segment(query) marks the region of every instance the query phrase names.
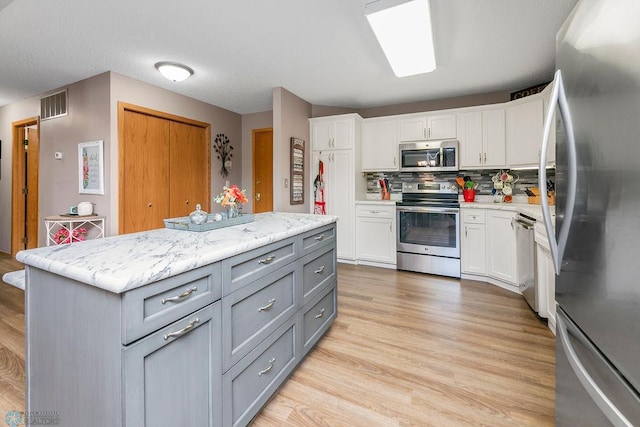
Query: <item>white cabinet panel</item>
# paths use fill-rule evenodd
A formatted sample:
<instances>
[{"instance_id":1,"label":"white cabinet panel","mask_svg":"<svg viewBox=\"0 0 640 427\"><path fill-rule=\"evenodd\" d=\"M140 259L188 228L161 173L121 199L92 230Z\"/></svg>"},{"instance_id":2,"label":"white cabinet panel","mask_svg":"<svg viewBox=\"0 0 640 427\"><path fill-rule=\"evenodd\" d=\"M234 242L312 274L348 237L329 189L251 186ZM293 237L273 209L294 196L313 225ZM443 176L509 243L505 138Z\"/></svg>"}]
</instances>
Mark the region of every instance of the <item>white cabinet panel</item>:
<instances>
[{"instance_id":1,"label":"white cabinet panel","mask_svg":"<svg viewBox=\"0 0 640 427\"><path fill-rule=\"evenodd\" d=\"M486 240L485 211L477 209L461 209L462 224L461 249L461 269L462 273L482 275L486 275Z\"/></svg>"},{"instance_id":2,"label":"white cabinet panel","mask_svg":"<svg viewBox=\"0 0 640 427\"><path fill-rule=\"evenodd\" d=\"M495 211L491 210L487 212L487 226L486 231L487 247L487 272L488 276L498 279L510 284L515 285L517 280L516 244L516 235L514 222L515 218L515 212L505 211Z\"/></svg>"},{"instance_id":3,"label":"white cabinet panel","mask_svg":"<svg viewBox=\"0 0 640 427\"><path fill-rule=\"evenodd\" d=\"M460 166L463 169L503 168L506 163L505 138L505 108L495 108L482 111L465 112L457 114L457 124L458 138L460 142L461 159Z\"/></svg>"},{"instance_id":4,"label":"white cabinet panel","mask_svg":"<svg viewBox=\"0 0 640 427\"><path fill-rule=\"evenodd\" d=\"M507 124L506 126L508 162L509 167L536 166L539 161L539 154L543 137L544 107L542 98L538 97L525 102L520 102L507 108Z\"/></svg>"},{"instance_id":5,"label":"white cabinet panel","mask_svg":"<svg viewBox=\"0 0 640 427\"><path fill-rule=\"evenodd\" d=\"M396 238L395 209L393 206L367 205L358 205L356 208L356 223L357 255L358 260L377 262L392 264L396 264Z\"/></svg>"},{"instance_id":6,"label":"white cabinet panel","mask_svg":"<svg viewBox=\"0 0 640 427\"><path fill-rule=\"evenodd\" d=\"M397 120L364 120L362 126L362 171L398 171L398 165Z\"/></svg>"},{"instance_id":7,"label":"white cabinet panel","mask_svg":"<svg viewBox=\"0 0 640 427\"><path fill-rule=\"evenodd\" d=\"M319 119L312 119L311 126L311 130L312 150L341 149L349 149L354 147L355 131L355 121L353 117L338 118L338 119L332 117L327 119L323 118Z\"/></svg>"},{"instance_id":8,"label":"white cabinet panel","mask_svg":"<svg viewBox=\"0 0 640 427\"><path fill-rule=\"evenodd\" d=\"M399 120L400 132L400 140L404 142L411 141L449 139L456 138L456 114L433 115L435 116L421 115Z\"/></svg>"}]
</instances>

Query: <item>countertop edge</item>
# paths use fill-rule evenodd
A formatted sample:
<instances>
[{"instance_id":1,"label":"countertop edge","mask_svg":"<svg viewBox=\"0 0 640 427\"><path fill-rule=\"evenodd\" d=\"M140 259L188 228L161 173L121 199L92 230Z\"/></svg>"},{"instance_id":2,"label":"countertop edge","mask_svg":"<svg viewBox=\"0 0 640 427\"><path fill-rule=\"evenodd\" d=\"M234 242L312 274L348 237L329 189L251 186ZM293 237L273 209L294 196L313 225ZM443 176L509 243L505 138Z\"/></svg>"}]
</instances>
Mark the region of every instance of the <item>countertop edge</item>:
<instances>
[{"instance_id":1,"label":"countertop edge","mask_svg":"<svg viewBox=\"0 0 640 427\"><path fill-rule=\"evenodd\" d=\"M196 256L180 257L168 264L159 263L151 266L147 264L127 269L127 274L117 275L111 270L102 272L97 268L75 265L57 260L49 255L67 251L80 254L80 246L89 243L93 249L100 247L100 243L108 241L112 247L119 241L137 245L139 239L161 232L166 233L165 229L160 229L126 235L112 236L108 238L56 246L40 248L18 252L16 259L27 266L31 266L103 289L115 293L120 293L223 260L232 256L324 226L335 222L339 219L334 216L325 216L284 213L283 217L297 218L314 217L314 222L294 226L252 239L229 238L229 247L219 247L220 241L212 240L217 246L212 246L208 252L203 248L194 248L194 251L199 250L205 251ZM242 224L228 228L199 233L202 238L215 236L215 232L239 227L246 228L248 224ZM169 230L184 239L192 232L185 231ZM127 258L135 262L136 258Z\"/></svg>"}]
</instances>

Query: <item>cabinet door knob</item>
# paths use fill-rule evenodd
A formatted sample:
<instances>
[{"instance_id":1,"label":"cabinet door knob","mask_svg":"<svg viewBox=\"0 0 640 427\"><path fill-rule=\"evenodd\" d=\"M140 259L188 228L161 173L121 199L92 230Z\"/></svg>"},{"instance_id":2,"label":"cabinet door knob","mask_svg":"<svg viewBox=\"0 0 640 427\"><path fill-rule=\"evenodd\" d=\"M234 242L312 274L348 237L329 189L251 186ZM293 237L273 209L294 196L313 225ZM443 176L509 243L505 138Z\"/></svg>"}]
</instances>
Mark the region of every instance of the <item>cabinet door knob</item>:
<instances>
[{"instance_id":1,"label":"cabinet door knob","mask_svg":"<svg viewBox=\"0 0 640 427\"><path fill-rule=\"evenodd\" d=\"M152 207L152 203L148 203L148 206L149 208Z\"/></svg>"},{"instance_id":2,"label":"cabinet door knob","mask_svg":"<svg viewBox=\"0 0 640 427\"><path fill-rule=\"evenodd\" d=\"M323 272L325 268L325 266L321 266L319 269L315 270L314 271L315 274L319 274L323 273Z\"/></svg>"},{"instance_id":3,"label":"cabinet door knob","mask_svg":"<svg viewBox=\"0 0 640 427\"><path fill-rule=\"evenodd\" d=\"M322 308L316 316L315 314L315 319L319 319L319 318L323 317L325 311L324 307L323 310Z\"/></svg>"},{"instance_id":4,"label":"cabinet door knob","mask_svg":"<svg viewBox=\"0 0 640 427\"><path fill-rule=\"evenodd\" d=\"M189 200L187 200L185 201L186 205L189 205Z\"/></svg>"},{"instance_id":5,"label":"cabinet door knob","mask_svg":"<svg viewBox=\"0 0 640 427\"><path fill-rule=\"evenodd\" d=\"M261 264L269 264L276 258L275 255L271 255L264 259L258 260L258 263Z\"/></svg>"}]
</instances>

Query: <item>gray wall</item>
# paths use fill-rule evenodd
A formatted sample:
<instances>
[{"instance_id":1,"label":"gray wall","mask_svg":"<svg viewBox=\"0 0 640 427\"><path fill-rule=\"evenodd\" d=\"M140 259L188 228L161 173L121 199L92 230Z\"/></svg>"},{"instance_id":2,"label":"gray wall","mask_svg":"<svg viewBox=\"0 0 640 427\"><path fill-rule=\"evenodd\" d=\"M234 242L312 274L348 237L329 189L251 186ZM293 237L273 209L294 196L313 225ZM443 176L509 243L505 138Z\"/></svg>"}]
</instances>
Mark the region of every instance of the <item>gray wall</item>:
<instances>
[{"instance_id":1,"label":"gray wall","mask_svg":"<svg viewBox=\"0 0 640 427\"><path fill-rule=\"evenodd\" d=\"M273 111L266 111L257 113L242 115L242 122L242 188L245 189L249 202L243 209L246 212L253 212L253 173L252 132L254 129L273 128Z\"/></svg>"},{"instance_id":2,"label":"gray wall","mask_svg":"<svg viewBox=\"0 0 640 427\"><path fill-rule=\"evenodd\" d=\"M233 148L232 168L229 175L225 178L220 175L221 162L217 158L215 151L211 147L211 192L212 196L219 194L228 180L229 184L242 185L242 142L241 115L164 89L156 86L139 81L117 73L111 72L111 88L110 105L112 141L110 151L112 159L112 171L118 171L118 139L117 105L120 101L211 124L211 144L217 134L222 133L228 137ZM108 221L115 233L118 229L118 199L117 195L118 181L117 173L112 173L111 178L111 185L114 195L111 199L111 204ZM222 211L222 207L213 203L211 211Z\"/></svg>"},{"instance_id":3,"label":"gray wall","mask_svg":"<svg viewBox=\"0 0 640 427\"><path fill-rule=\"evenodd\" d=\"M290 188L284 188L284 180L290 180L290 137L296 137L305 140L305 168L310 167L310 128L309 121L312 111L312 105L284 88L278 87L273 89L273 107L274 151L274 211L281 211L309 213L311 194L305 194L305 204L290 205ZM304 188L308 188L308 183L304 182Z\"/></svg>"}]
</instances>

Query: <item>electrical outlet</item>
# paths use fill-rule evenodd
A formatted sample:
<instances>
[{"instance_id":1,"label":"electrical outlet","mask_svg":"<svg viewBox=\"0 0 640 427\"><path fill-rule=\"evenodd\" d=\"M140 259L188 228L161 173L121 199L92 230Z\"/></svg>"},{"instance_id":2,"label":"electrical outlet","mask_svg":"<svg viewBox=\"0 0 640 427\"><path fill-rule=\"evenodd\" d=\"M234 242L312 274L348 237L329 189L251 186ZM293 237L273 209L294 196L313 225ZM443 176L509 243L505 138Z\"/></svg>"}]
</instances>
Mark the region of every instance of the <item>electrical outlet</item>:
<instances>
[{"instance_id":1,"label":"electrical outlet","mask_svg":"<svg viewBox=\"0 0 640 427\"><path fill-rule=\"evenodd\" d=\"M284 188L289 188L289 179L284 179Z\"/></svg>"}]
</instances>

